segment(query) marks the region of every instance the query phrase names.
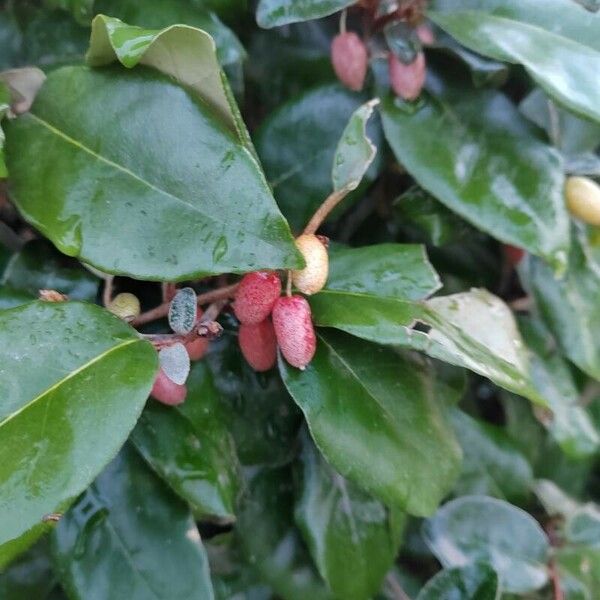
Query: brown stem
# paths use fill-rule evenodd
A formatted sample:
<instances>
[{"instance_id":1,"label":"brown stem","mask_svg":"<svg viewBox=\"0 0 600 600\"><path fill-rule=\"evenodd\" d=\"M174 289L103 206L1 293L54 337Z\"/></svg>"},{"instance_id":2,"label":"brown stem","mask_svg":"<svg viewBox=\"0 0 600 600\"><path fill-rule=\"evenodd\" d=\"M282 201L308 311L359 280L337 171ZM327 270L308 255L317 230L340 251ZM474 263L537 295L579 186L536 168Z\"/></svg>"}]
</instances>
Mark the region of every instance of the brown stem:
<instances>
[{"instance_id":1,"label":"brown stem","mask_svg":"<svg viewBox=\"0 0 600 600\"><path fill-rule=\"evenodd\" d=\"M560 578L554 558L551 558L549 565L549 572L550 580L552 585L553 593L553 600L564 600L564 595L561 583Z\"/></svg>"},{"instance_id":2,"label":"brown stem","mask_svg":"<svg viewBox=\"0 0 600 600\"><path fill-rule=\"evenodd\" d=\"M197 302L199 306L219 300L232 298L235 294L238 284L233 284L225 287L218 288L197 296ZM167 316L169 311L170 302L165 302L150 310L140 314L137 318L133 320L131 324L135 327L140 326L147 323Z\"/></svg>"},{"instance_id":3,"label":"brown stem","mask_svg":"<svg viewBox=\"0 0 600 600\"><path fill-rule=\"evenodd\" d=\"M313 215L304 230L303 234L314 234L331 212L346 196L351 191L348 186L347 186L339 190L332 192L321 205Z\"/></svg>"},{"instance_id":4,"label":"brown stem","mask_svg":"<svg viewBox=\"0 0 600 600\"><path fill-rule=\"evenodd\" d=\"M113 288L114 276L108 274L105 279L105 283L103 291L102 301L105 308L111 303L113 296Z\"/></svg>"},{"instance_id":5,"label":"brown stem","mask_svg":"<svg viewBox=\"0 0 600 600\"><path fill-rule=\"evenodd\" d=\"M286 291L286 296L290 297L292 294L292 271L288 270L287 272Z\"/></svg>"}]
</instances>

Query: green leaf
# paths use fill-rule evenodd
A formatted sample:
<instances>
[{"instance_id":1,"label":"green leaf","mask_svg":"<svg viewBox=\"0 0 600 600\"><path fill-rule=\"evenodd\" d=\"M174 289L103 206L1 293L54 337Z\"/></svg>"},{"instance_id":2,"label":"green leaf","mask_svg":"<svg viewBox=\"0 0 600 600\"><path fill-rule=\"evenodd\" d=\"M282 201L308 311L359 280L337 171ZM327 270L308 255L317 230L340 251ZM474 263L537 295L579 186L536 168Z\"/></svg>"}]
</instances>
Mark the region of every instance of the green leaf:
<instances>
[{"instance_id":1,"label":"green leaf","mask_svg":"<svg viewBox=\"0 0 600 600\"><path fill-rule=\"evenodd\" d=\"M508 592L524 593L541 588L548 580L546 566L549 550L549 541L538 523L526 512L504 501L482 496L465 496L445 504L424 526L424 534L428 545L445 568L466 566L475 562L488 562L498 574L503 588Z\"/></svg>"},{"instance_id":2,"label":"green leaf","mask_svg":"<svg viewBox=\"0 0 600 600\"><path fill-rule=\"evenodd\" d=\"M198 309L197 304L197 297L195 292L192 288L186 287L178 291L170 304L168 316L169 325L174 332L180 334L186 334L192 331L196 321Z\"/></svg>"},{"instance_id":3,"label":"green leaf","mask_svg":"<svg viewBox=\"0 0 600 600\"><path fill-rule=\"evenodd\" d=\"M8 171L6 167L4 153L5 136L1 124L2 121L9 109L11 100L8 88L1 80L0 83L0 179L8 177Z\"/></svg>"},{"instance_id":4,"label":"green leaf","mask_svg":"<svg viewBox=\"0 0 600 600\"><path fill-rule=\"evenodd\" d=\"M600 588L600 549L596 548L582 547L575 548L567 546L559 551L557 555L557 562L562 573L571 576L583 587L584 593L588 594L582 596L584 600L594 600L596 591Z\"/></svg>"},{"instance_id":5,"label":"green leaf","mask_svg":"<svg viewBox=\"0 0 600 600\"><path fill-rule=\"evenodd\" d=\"M456 408L449 413L459 441L463 450L463 462L461 475L454 490L457 495L477 494L493 496L511 501L521 501L527 498L533 481L533 475L531 467L525 458L503 429L473 418Z\"/></svg>"},{"instance_id":6,"label":"green leaf","mask_svg":"<svg viewBox=\"0 0 600 600\"><path fill-rule=\"evenodd\" d=\"M141 340L134 330L99 307L77 303L34 303L0 313L0 550L0 566L32 542L45 528L42 518L49 513L62 511L92 480L115 454L133 428L151 388L157 364L156 353L150 344Z\"/></svg>"},{"instance_id":7,"label":"green leaf","mask_svg":"<svg viewBox=\"0 0 600 600\"><path fill-rule=\"evenodd\" d=\"M558 270L566 266L569 238L568 219L564 205L562 164L558 152L537 139L532 128L503 94L489 90L477 90L455 84L453 88L445 85L434 95L426 95L417 110L410 112L396 105L390 96L381 102L384 132L398 160L421 186L449 208L476 226L500 240L523 248L546 259Z\"/></svg>"},{"instance_id":8,"label":"green leaf","mask_svg":"<svg viewBox=\"0 0 600 600\"><path fill-rule=\"evenodd\" d=\"M301 260L295 248L288 227L278 211L261 172L251 153L228 131L210 109L163 75L141 67L130 73L118 68L92 70L82 67L70 67L51 72L30 113L10 123L7 140L7 152L14 200L26 219L37 226L63 253L78 257L105 272L125 274L141 279L175 280L196 277L202 273L241 272L253 269L299 266ZM34 152L37 161L27 159Z\"/></svg>"},{"instance_id":9,"label":"green leaf","mask_svg":"<svg viewBox=\"0 0 600 600\"><path fill-rule=\"evenodd\" d=\"M436 574L424 587L415 600L500 600L500 587L498 576L492 567L485 563L476 563L468 566L445 569Z\"/></svg>"},{"instance_id":10,"label":"green leaf","mask_svg":"<svg viewBox=\"0 0 600 600\"><path fill-rule=\"evenodd\" d=\"M95 12L116 17L127 23L150 29L164 29L176 24L183 24L206 31L213 39L217 50L217 54L220 64L224 66L238 63L245 58L245 52L243 47L233 31L223 24L221 20L205 6L185 0L144 0L143 4L137 0L95 0Z\"/></svg>"},{"instance_id":11,"label":"green leaf","mask_svg":"<svg viewBox=\"0 0 600 600\"><path fill-rule=\"evenodd\" d=\"M296 22L316 19L327 16L341 10L354 3L355 0L260 0L258 5L256 17L259 25L264 28L270 28Z\"/></svg>"},{"instance_id":12,"label":"green leaf","mask_svg":"<svg viewBox=\"0 0 600 600\"><path fill-rule=\"evenodd\" d=\"M32 298L36 298L40 289L51 289L67 295L72 300L95 301L98 290L98 279L92 274L74 261L57 252L55 248L45 240L37 239L29 242L18 252L12 256L0 280L0 284L29 294Z\"/></svg>"},{"instance_id":13,"label":"green leaf","mask_svg":"<svg viewBox=\"0 0 600 600\"><path fill-rule=\"evenodd\" d=\"M312 563L298 531L293 522L292 508L293 504L293 488L289 470L285 468L259 470L249 483L236 526L236 532L242 552L261 578L272 587L279 596L288 600L333 600L333 596L326 587Z\"/></svg>"},{"instance_id":14,"label":"green leaf","mask_svg":"<svg viewBox=\"0 0 600 600\"><path fill-rule=\"evenodd\" d=\"M242 357L236 337L227 332L222 338L211 344L211 351L204 359L211 371L215 385L220 395L220 401L225 413L225 420L234 439L240 461L244 466L259 465L279 466L290 462L297 452L297 438L301 420L301 413L285 388L275 369L265 373L256 373Z\"/></svg>"},{"instance_id":15,"label":"green leaf","mask_svg":"<svg viewBox=\"0 0 600 600\"><path fill-rule=\"evenodd\" d=\"M405 516L397 511L390 511L381 503L333 470L319 454L310 440L306 435L300 457L300 488L295 507L295 520L302 532L319 571L336 597L351 600L369 598L379 589L386 573L391 566L399 548Z\"/></svg>"},{"instance_id":16,"label":"green leaf","mask_svg":"<svg viewBox=\"0 0 600 600\"><path fill-rule=\"evenodd\" d=\"M540 420L567 455L574 458L580 458L595 454L600 446L600 436L589 413L580 403L580 395L568 364L559 353L554 339L540 320L532 317L520 317L519 326L530 353L531 372L534 383L541 396L547 401L550 414L544 414Z\"/></svg>"},{"instance_id":17,"label":"green leaf","mask_svg":"<svg viewBox=\"0 0 600 600\"><path fill-rule=\"evenodd\" d=\"M460 461L460 450L436 400L426 371L414 361L392 350L364 342L338 332L320 332L316 356L304 371L290 367L281 359L279 367L286 386L304 413L312 436L324 456L339 473L389 505L401 507L411 514L422 516L431 514L450 489L458 472Z\"/></svg>"},{"instance_id":18,"label":"green leaf","mask_svg":"<svg viewBox=\"0 0 600 600\"><path fill-rule=\"evenodd\" d=\"M501 3L496 0L471 0L459 3L454 0L438 0L433 7L450 8L448 12L429 11L428 16L436 23L468 48L494 59L523 65L531 77L547 92L572 111L595 120L600 121L600 83L594 75L600 68L600 45L597 34L600 19L599 15L592 16L569 0L552 0L541 12L537 0L513 0Z\"/></svg>"},{"instance_id":19,"label":"green leaf","mask_svg":"<svg viewBox=\"0 0 600 600\"><path fill-rule=\"evenodd\" d=\"M166 407L156 402L149 403L132 434L132 440L138 450L154 470L172 487L175 492L189 503L196 518L215 517L221 521L230 522L234 520L235 505L240 487L240 475L235 446L228 430L227 416L206 365L198 361L193 367L187 382L188 394L185 403L175 407Z\"/></svg>"},{"instance_id":20,"label":"green leaf","mask_svg":"<svg viewBox=\"0 0 600 600\"><path fill-rule=\"evenodd\" d=\"M36 297L31 294L5 285L0 286L0 310L14 308L30 302Z\"/></svg>"},{"instance_id":21,"label":"green leaf","mask_svg":"<svg viewBox=\"0 0 600 600\"><path fill-rule=\"evenodd\" d=\"M43 4L50 9L61 9L69 12L80 25L88 25L93 15L94 4L94 0L44 0Z\"/></svg>"},{"instance_id":22,"label":"green leaf","mask_svg":"<svg viewBox=\"0 0 600 600\"><path fill-rule=\"evenodd\" d=\"M302 230L314 212L331 192L331 168L340 138L353 113L368 99L365 95L351 92L336 84L318 87L289 101L268 117L258 132L256 138L257 149L279 205L294 230ZM372 119L367 127L367 135L376 147L380 147L382 139L379 120ZM372 183L381 168L381 157L377 156L362 181L366 185ZM347 199L340 208L345 209L359 197L360 187L358 192ZM333 212L333 216L339 214L339 210Z\"/></svg>"},{"instance_id":23,"label":"green leaf","mask_svg":"<svg viewBox=\"0 0 600 600\"><path fill-rule=\"evenodd\" d=\"M368 137L366 129L368 121L373 112L375 106L379 103L379 99L373 99L363 105L354 112L342 135L335 152L332 171L333 187L335 191L346 189L350 191L357 188L366 172L373 161L378 149Z\"/></svg>"},{"instance_id":24,"label":"green leaf","mask_svg":"<svg viewBox=\"0 0 600 600\"><path fill-rule=\"evenodd\" d=\"M52 537L54 560L62 583L73 600L100 600L108 598L129 598L133 600L212 600L213 594L206 555L190 511L152 473L132 449L126 447L98 478L79 500L61 520Z\"/></svg>"}]
</instances>

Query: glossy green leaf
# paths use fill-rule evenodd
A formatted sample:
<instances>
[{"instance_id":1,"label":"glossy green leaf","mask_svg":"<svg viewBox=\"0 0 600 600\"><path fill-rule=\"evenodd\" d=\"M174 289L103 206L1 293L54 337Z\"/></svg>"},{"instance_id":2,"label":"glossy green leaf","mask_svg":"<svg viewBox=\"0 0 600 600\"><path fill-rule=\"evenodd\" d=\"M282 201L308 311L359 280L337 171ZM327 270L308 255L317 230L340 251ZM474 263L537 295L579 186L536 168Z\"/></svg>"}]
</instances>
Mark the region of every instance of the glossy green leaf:
<instances>
[{"instance_id":1,"label":"glossy green leaf","mask_svg":"<svg viewBox=\"0 0 600 600\"><path fill-rule=\"evenodd\" d=\"M435 4L451 10L444 12L429 11L429 17L461 43L475 51L494 59L521 64L535 81L562 104L575 112L595 120L600 121L600 83L594 74L600 67L600 43L596 34L600 21L600 15L592 16L569 0L552 0L540 12L537 0L512 0L500 3L496 0L471 0L459 3L455 0L441 0Z\"/></svg>"},{"instance_id":2,"label":"glossy green leaf","mask_svg":"<svg viewBox=\"0 0 600 600\"><path fill-rule=\"evenodd\" d=\"M582 547L577 548L567 547L558 551L557 560L558 564L563 576L568 575L572 577L583 586L583 600L595 600L595 593L600 587L600 549L596 548ZM576 596L574 600L579 600Z\"/></svg>"},{"instance_id":3,"label":"glossy green leaf","mask_svg":"<svg viewBox=\"0 0 600 600\"><path fill-rule=\"evenodd\" d=\"M109 600L115 598L129 598L133 600L212 600L213 594L206 555L197 528L187 507L172 494L144 464L142 460L131 448L125 447L62 519L52 536L54 560L62 583L73 600Z\"/></svg>"},{"instance_id":4,"label":"glossy green leaf","mask_svg":"<svg viewBox=\"0 0 600 600\"><path fill-rule=\"evenodd\" d=\"M47 540L43 540L13 562L4 572L0 573L0 597L4 600L45 600L52 589L55 585L56 579L52 571Z\"/></svg>"},{"instance_id":5,"label":"glossy green leaf","mask_svg":"<svg viewBox=\"0 0 600 600\"><path fill-rule=\"evenodd\" d=\"M336 149L333 161L332 176L334 190L353 190L357 188L366 172L373 161L378 149L368 137L366 127L375 107L379 103L379 99L373 99L363 105L354 112L344 131Z\"/></svg>"},{"instance_id":6,"label":"glossy green leaf","mask_svg":"<svg viewBox=\"0 0 600 600\"><path fill-rule=\"evenodd\" d=\"M259 0L256 17L258 24L262 27L267 28L279 26L301 21L316 19L327 16L341 10L354 3L355 0Z\"/></svg>"},{"instance_id":7,"label":"glossy green leaf","mask_svg":"<svg viewBox=\"0 0 600 600\"><path fill-rule=\"evenodd\" d=\"M221 339L211 344L212 350L204 359L210 368L215 385L220 395L220 401L225 413L225 420L234 439L240 461L244 466L259 465L277 466L288 463L297 452L297 438L301 420L301 413L285 388L275 369L265 373L257 373L244 360L239 349L236 337L227 332Z\"/></svg>"},{"instance_id":8,"label":"glossy green leaf","mask_svg":"<svg viewBox=\"0 0 600 600\"><path fill-rule=\"evenodd\" d=\"M268 118L261 127L256 136L256 146L279 206L294 230L302 230L314 212L332 191L331 170L338 143L347 124L353 114L367 98L362 94L353 93L336 84L318 87L287 102ZM376 147L380 147L382 139L379 121L372 118L367 128L368 136ZM375 179L381 167L381 157L377 156L362 181L367 185ZM354 194L345 200L339 208L345 210L358 196ZM333 215L340 214L338 209Z\"/></svg>"},{"instance_id":9,"label":"glossy green leaf","mask_svg":"<svg viewBox=\"0 0 600 600\"><path fill-rule=\"evenodd\" d=\"M423 188L448 207L476 226L500 240L523 248L550 261L557 270L565 267L569 242L568 218L564 207L562 163L558 152L537 139L531 126L523 119L510 101L501 93L489 90L476 90L456 84L452 87L444 85L435 95L427 96L416 110L408 111L397 105L390 96L382 101L383 130L398 160Z\"/></svg>"},{"instance_id":10,"label":"glossy green leaf","mask_svg":"<svg viewBox=\"0 0 600 600\"><path fill-rule=\"evenodd\" d=\"M195 292L192 288L186 287L178 291L170 304L168 317L169 325L174 332L180 334L186 334L192 331L196 321L198 309L197 304L197 297Z\"/></svg>"},{"instance_id":11,"label":"glossy green leaf","mask_svg":"<svg viewBox=\"0 0 600 600\"><path fill-rule=\"evenodd\" d=\"M386 573L391 566L399 548L404 520L404 515L398 511L390 511L381 503L333 470L320 455L310 440L306 436L300 457L300 488L295 507L295 519L302 532L318 569L335 596L349 600L369 598L379 589Z\"/></svg>"},{"instance_id":12,"label":"glossy green leaf","mask_svg":"<svg viewBox=\"0 0 600 600\"><path fill-rule=\"evenodd\" d=\"M272 268L297 266L300 261L288 228L277 209L260 170L250 152L229 133L207 107L164 76L141 67L130 73L118 68L92 69L73 67L52 72L37 98L32 111L9 124L7 150L14 200L25 217L36 226L66 254L76 256L105 272L125 273L140 279L175 280L207 273L245 271L259 267ZM27 160L32 151L38 158L34 161Z\"/></svg>"},{"instance_id":13,"label":"glossy green leaf","mask_svg":"<svg viewBox=\"0 0 600 600\"><path fill-rule=\"evenodd\" d=\"M35 299L35 296L22 290L16 289L6 285L2 285L0 288L0 309L8 309L23 305Z\"/></svg>"},{"instance_id":14,"label":"glossy green leaf","mask_svg":"<svg viewBox=\"0 0 600 600\"><path fill-rule=\"evenodd\" d=\"M259 470L249 483L236 526L236 532L242 552L249 564L253 565L261 579L270 585L279 596L288 600L333 600L333 596L319 576L302 541L300 533L293 523L293 486L288 468Z\"/></svg>"},{"instance_id":15,"label":"glossy green leaf","mask_svg":"<svg viewBox=\"0 0 600 600\"><path fill-rule=\"evenodd\" d=\"M457 437L463 450L463 462L461 475L455 487L455 494L460 495L476 494L493 496L511 501L521 501L527 498L533 481L532 468L523 455L502 428L474 419L456 408L450 412L451 422L455 428Z\"/></svg>"},{"instance_id":16,"label":"glossy green leaf","mask_svg":"<svg viewBox=\"0 0 600 600\"><path fill-rule=\"evenodd\" d=\"M585 407L581 406L579 393L569 366L556 349L556 342L541 321L530 317L520 317L519 326L530 353L531 372L534 383L539 392L547 402L550 413L542 418L542 422L566 454L574 458L580 458L595 454L600 446L600 435Z\"/></svg>"},{"instance_id":17,"label":"glossy green leaf","mask_svg":"<svg viewBox=\"0 0 600 600\"><path fill-rule=\"evenodd\" d=\"M88 25L92 17L94 6L94 0L44 0L44 5L52 9L61 9L70 12L77 22L83 25Z\"/></svg>"},{"instance_id":18,"label":"glossy green leaf","mask_svg":"<svg viewBox=\"0 0 600 600\"><path fill-rule=\"evenodd\" d=\"M288 389L304 413L312 436L324 456L338 472L387 504L404 508L409 513L421 516L431 514L449 490L459 472L460 450L428 383L428 373L412 360L392 350L364 342L338 332L320 333L316 356L304 371L290 367L280 359L280 371Z\"/></svg>"},{"instance_id":19,"label":"glossy green leaf","mask_svg":"<svg viewBox=\"0 0 600 600\"><path fill-rule=\"evenodd\" d=\"M235 503L240 487L240 476L235 446L228 430L227 416L206 365L198 361L193 367L187 382L188 393L185 403L176 407L166 407L154 401L148 404L132 434L132 440L138 450L155 471L171 486L176 493L188 502L197 518L210 517L229 522L234 520Z\"/></svg>"},{"instance_id":20,"label":"glossy green leaf","mask_svg":"<svg viewBox=\"0 0 600 600\"><path fill-rule=\"evenodd\" d=\"M44 530L43 517L49 513L60 512L83 490L114 455L132 430L150 391L157 365L156 354L151 345L141 340L134 330L99 307L78 303L34 303L0 313L0 498L0 566L30 543Z\"/></svg>"},{"instance_id":21,"label":"glossy green leaf","mask_svg":"<svg viewBox=\"0 0 600 600\"><path fill-rule=\"evenodd\" d=\"M498 573L502 587L506 592L523 593L541 588L548 580L546 566L549 550L549 542L544 532L534 518L522 510L504 501L484 496L465 496L445 504L423 527L427 544L445 568L466 566L475 562L488 562Z\"/></svg>"},{"instance_id":22,"label":"glossy green leaf","mask_svg":"<svg viewBox=\"0 0 600 600\"><path fill-rule=\"evenodd\" d=\"M33 298L37 297L39 290L44 289L55 290L66 295L72 300L95 301L98 290L98 279L76 262L61 255L51 244L44 240L37 239L29 242L18 252L14 254L8 264L0 281L1 285L25 292Z\"/></svg>"},{"instance_id":23,"label":"glossy green leaf","mask_svg":"<svg viewBox=\"0 0 600 600\"><path fill-rule=\"evenodd\" d=\"M476 563L472 565L442 570L428 581L415 600L499 600L501 591L498 576L492 567L485 563Z\"/></svg>"},{"instance_id":24,"label":"glossy green leaf","mask_svg":"<svg viewBox=\"0 0 600 600\"><path fill-rule=\"evenodd\" d=\"M238 63L245 58L245 52L240 42L233 32L206 6L189 0L146 0L142 3L137 0L95 0L95 12L116 17L127 23L145 28L156 29L164 29L176 24L183 24L204 30L214 39L220 64L225 66Z\"/></svg>"}]
</instances>

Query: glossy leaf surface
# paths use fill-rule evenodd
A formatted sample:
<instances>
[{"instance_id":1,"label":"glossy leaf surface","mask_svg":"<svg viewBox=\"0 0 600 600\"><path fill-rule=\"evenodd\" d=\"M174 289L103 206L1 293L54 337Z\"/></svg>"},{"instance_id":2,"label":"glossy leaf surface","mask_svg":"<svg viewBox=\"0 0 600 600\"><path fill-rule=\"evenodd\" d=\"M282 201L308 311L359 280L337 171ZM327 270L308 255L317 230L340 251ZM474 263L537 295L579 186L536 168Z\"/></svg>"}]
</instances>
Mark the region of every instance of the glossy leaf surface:
<instances>
[{"instance_id":1,"label":"glossy leaf surface","mask_svg":"<svg viewBox=\"0 0 600 600\"><path fill-rule=\"evenodd\" d=\"M473 565L442 570L428 581L415 600L498 600L500 596L500 586L497 573L487 563L477 563Z\"/></svg>"},{"instance_id":2,"label":"glossy leaf surface","mask_svg":"<svg viewBox=\"0 0 600 600\"><path fill-rule=\"evenodd\" d=\"M259 25L266 28L279 26L300 21L316 19L326 16L343 9L353 3L352 0L302 0L299 2L296 0L260 0L257 10L256 18Z\"/></svg>"}]
</instances>

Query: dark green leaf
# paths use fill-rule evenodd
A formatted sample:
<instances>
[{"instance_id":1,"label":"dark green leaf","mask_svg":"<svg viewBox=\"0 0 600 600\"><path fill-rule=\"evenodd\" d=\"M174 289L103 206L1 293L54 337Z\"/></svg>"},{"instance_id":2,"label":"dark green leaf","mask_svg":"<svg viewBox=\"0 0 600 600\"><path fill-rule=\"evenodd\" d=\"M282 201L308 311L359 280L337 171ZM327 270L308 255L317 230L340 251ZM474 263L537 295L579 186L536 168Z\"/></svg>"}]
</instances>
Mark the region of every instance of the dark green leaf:
<instances>
[{"instance_id":1,"label":"dark green leaf","mask_svg":"<svg viewBox=\"0 0 600 600\"><path fill-rule=\"evenodd\" d=\"M150 465L183 498L188 502L197 518L212 517L224 521L234 521L235 502L240 488L238 465L235 446L227 427L226 413L206 366L201 362L194 364L187 382L188 394L185 403L175 408L165 406L153 401L146 408L132 435L133 443Z\"/></svg>"},{"instance_id":2,"label":"dark green leaf","mask_svg":"<svg viewBox=\"0 0 600 600\"><path fill-rule=\"evenodd\" d=\"M367 343L338 332L320 333L317 352L311 364L303 371L290 367L281 359L280 368L286 386L304 413L314 440L325 457L337 471L389 505L402 507L409 513L421 516L431 514L449 490L458 472L460 460L460 450L428 383L428 373L414 361L389 349Z\"/></svg>"},{"instance_id":3,"label":"dark green leaf","mask_svg":"<svg viewBox=\"0 0 600 600\"><path fill-rule=\"evenodd\" d=\"M477 563L468 566L442 570L428 582L418 595L416 600L498 600L500 596L500 587L498 576L492 567L485 563Z\"/></svg>"},{"instance_id":4,"label":"dark green leaf","mask_svg":"<svg viewBox=\"0 0 600 600\"><path fill-rule=\"evenodd\" d=\"M236 529L242 551L248 561L255 569L262 579L270 585L278 595L287 600L333 600L333 595L329 592L312 563L298 531L294 525L292 512L293 500L293 488L289 470L284 468L259 471L250 482L239 517Z\"/></svg>"},{"instance_id":5,"label":"dark green leaf","mask_svg":"<svg viewBox=\"0 0 600 600\"><path fill-rule=\"evenodd\" d=\"M256 18L258 23L261 27L267 28L274 27L296 22L315 19L330 15L354 3L355 0L260 0L258 5Z\"/></svg>"},{"instance_id":6,"label":"dark green leaf","mask_svg":"<svg viewBox=\"0 0 600 600\"><path fill-rule=\"evenodd\" d=\"M352 114L367 99L364 95L350 92L336 84L319 87L288 102L269 117L258 132L256 139L257 149L279 205L294 230L301 230L318 207L332 191L331 167L339 140ZM367 128L367 134L377 148L381 145L381 133L379 120L372 119ZM366 186L375 179L381 167L381 157L377 156L364 177ZM358 192L344 201L340 208L346 208L358 196Z\"/></svg>"},{"instance_id":7,"label":"dark green leaf","mask_svg":"<svg viewBox=\"0 0 600 600\"><path fill-rule=\"evenodd\" d=\"M175 333L184 334L191 332L195 324L197 315L197 297L195 291L191 288L187 287L179 290L171 302L169 309L168 319L170 327Z\"/></svg>"},{"instance_id":8,"label":"dark green leaf","mask_svg":"<svg viewBox=\"0 0 600 600\"><path fill-rule=\"evenodd\" d=\"M600 22L600 15L591 15L569 0L553 0L541 11L537 0L510 0L506 3L495 0L470 0L460 3L455 0L438 0L433 7L451 9L447 12L429 12L429 17L464 45L493 59L522 64L534 80L552 96L573 111L596 120L600 120L600 83L594 75L600 68L600 44L597 32Z\"/></svg>"},{"instance_id":9,"label":"dark green leaf","mask_svg":"<svg viewBox=\"0 0 600 600\"><path fill-rule=\"evenodd\" d=\"M190 512L152 473L132 449L126 447L98 478L61 521L52 536L53 552L60 579L73 600L107 600L115 598L128 598L132 600L212 600L213 594L205 551Z\"/></svg>"},{"instance_id":10,"label":"dark green leaf","mask_svg":"<svg viewBox=\"0 0 600 600\"><path fill-rule=\"evenodd\" d=\"M385 506L334 471L319 454L309 438L305 437L301 457L300 493L296 501L295 519L303 534L318 569L336 597L351 600L369 598L380 588L382 580L394 561L401 539L404 517L399 511L389 511Z\"/></svg>"},{"instance_id":11,"label":"dark green leaf","mask_svg":"<svg viewBox=\"0 0 600 600\"><path fill-rule=\"evenodd\" d=\"M130 74L119 68L95 70L72 66L51 73L31 112L12 122L8 129L7 150L14 200L24 215L66 254L76 256L106 272L123 273L142 279L181 279L203 273L297 266L300 262L287 225L277 210L259 167L245 146L230 134L208 108L164 76L140 67ZM38 157L34 162L27 158L33 153Z\"/></svg>"},{"instance_id":12,"label":"dark green leaf","mask_svg":"<svg viewBox=\"0 0 600 600\"><path fill-rule=\"evenodd\" d=\"M562 572L572 577L576 580L587 594L581 597L585 600L595 600L595 594L600 588L600 549L596 548L583 547L575 548L568 546L558 551L557 562ZM573 600L578 600L576 596Z\"/></svg>"},{"instance_id":13,"label":"dark green leaf","mask_svg":"<svg viewBox=\"0 0 600 600\"><path fill-rule=\"evenodd\" d=\"M533 480L532 468L517 447L502 429L482 421L476 420L456 408L449 413L462 449L464 458L461 475L455 488L456 495L478 494L494 496L511 501L522 501L528 496Z\"/></svg>"},{"instance_id":14,"label":"dark green leaf","mask_svg":"<svg viewBox=\"0 0 600 600\"><path fill-rule=\"evenodd\" d=\"M0 309L7 309L17 307L32 301L36 297L31 294L2 284L0 287Z\"/></svg>"},{"instance_id":15,"label":"dark green leaf","mask_svg":"<svg viewBox=\"0 0 600 600\"><path fill-rule=\"evenodd\" d=\"M382 109L384 132L398 160L424 189L474 225L500 240L526 249L547 259L557 269L565 268L569 243L568 219L564 205L562 165L559 152L537 140L531 128L505 96L495 91L470 89L465 86L442 86L442 90L426 98L417 110L410 112L396 105L390 97L383 100Z\"/></svg>"},{"instance_id":16,"label":"dark green leaf","mask_svg":"<svg viewBox=\"0 0 600 600\"><path fill-rule=\"evenodd\" d=\"M80 265L58 253L54 247L46 241L38 239L27 243L22 250L13 255L6 268L0 281L1 285L10 287L28 294L33 298L37 297L39 290L44 289L55 290L66 295L72 300L80 300L95 301L98 289L98 280L95 276Z\"/></svg>"},{"instance_id":17,"label":"dark green leaf","mask_svg":"<svg viewBox=\"0 0 600 600\"><path fill-rule=\"evenodd\" d=\"M52 572L47 542L43 540L13 562L0 576L0 597L4 600L44 600L55 584L55 577Z\"/></svg>"},{"instance_id":18,"label":"dark green leaf","mask_svg":"<svg viewBox=\"0 0 600 600\"><path fill-rule=\"evenodd\" d=\"M503 588L508 592L523 593L541 588L548 580L546 565L549 549L549 541L538 523L524 511L506 502L485 496L466 496L447 503L430 519L425 523L424 532L428 545L445 568L461 566L476 562L488 562L498 573Z\"/></svg>"},{"instance_id":19,"label":"dark green leaf","mask_svg":"<svg viewBox=\"0 0 600 600\"><path fill-rule=\"evenodd\" d=\"M157 363L155 350L123 322L96 306L77 303L34 303L0 313L0 532L0 566L30 543L44 530L43 517L49 513L60 512L83 490L114 455L135 425L152 385Z\"/></svg>"},{"instance_id":20,"label":"dark green leaf","mask_svg":"<svg viewBox=\"0 0 600 600\"><path fill-rule=\"evenodd\" d=\"M44 0L43 4L49 8L54 9L61 9L69 12L79 24L85 25L89 24L93 13L94 4L94 0Z\"/></svg>"}]
</instances>

